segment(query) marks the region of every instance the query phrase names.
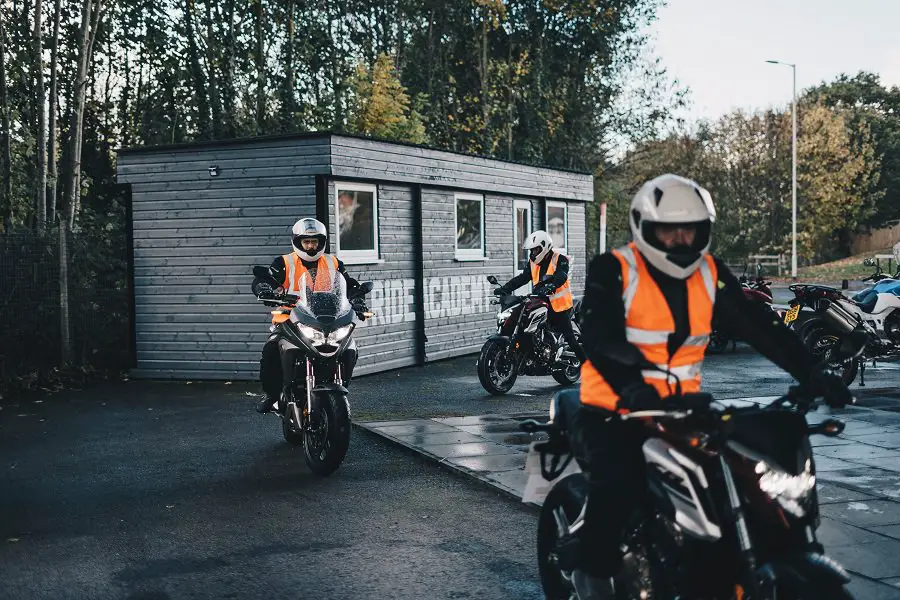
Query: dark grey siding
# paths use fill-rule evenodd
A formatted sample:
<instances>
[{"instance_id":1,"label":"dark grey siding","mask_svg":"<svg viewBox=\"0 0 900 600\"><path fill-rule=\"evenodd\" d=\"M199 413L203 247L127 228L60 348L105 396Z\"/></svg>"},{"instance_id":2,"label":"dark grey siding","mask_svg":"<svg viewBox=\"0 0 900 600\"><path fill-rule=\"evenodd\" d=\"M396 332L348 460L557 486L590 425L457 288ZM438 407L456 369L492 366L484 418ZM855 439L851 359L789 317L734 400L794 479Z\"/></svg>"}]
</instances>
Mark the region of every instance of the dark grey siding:
<instances>
[{"instance_id":1,"label":"dark grey siding","mask_svg":"<svg viewBox=\"0 0 900 600\"><path fill-rule=\"evenodd\" d=\"M337 178L350 177L447 186L475 191L587 201L593 201L593 181L590 175L581 174L469 156L449 152L335 135L332 139L331 173Z\"/></svg>"},{"instance_id":2,"label":"dark grey siding","mask_svg":"<svg viewBox=\"0 0 900 600\"><path fill-rule=\"evenodd\" d=\"M346 264L347 272L359 281L373 281L374 290L367 298L367 305L376 316L359 324L355 334L360 357L354 374L362 374L415 364L415 281L414 264L416 251L412 226L414 206L411 187L388 183L377 183L380 262L372 264ZM335 198L335 181L328 181L328 218L330 239L334 240L336 235Z\"/></svg>"},{"instance_id":3,"label":"dark grey siding","mask_svg":"<svg viewBox=\"0 0 900 600\"><path fill-rule=\"evenodd\" d=\"M226 379L251 379L257 377L259 352L267 336L270 314L249 292L253 264L269 264L274 257L290 251L289 228L298 217L315 213L315 175L328 169L328 140L302 140L291 143L256 144L240 147L121 154L118 161L118 181L132 184L137 367L135 376ZM220 176L210 177L208 167L218 165Z\"/></svg>"},{"instance_id":4,"label":"dark grey siding","mask_svg":"<svg viewBox=\"0 0 900 600\"><path fill-rule=\"evenodd\" d=\"M424 188L423 193L423 220L426 359L435 360L477 351L496 324L493 317L496 307L489 304L492 286L486 281L487 275L496 274L501 281L511 275L513 263L512 197L485 194L485 238L487 261L458 261L455 256L456 233L454 229L455 200L453 191Z\"/></svg>"}]
</instances>

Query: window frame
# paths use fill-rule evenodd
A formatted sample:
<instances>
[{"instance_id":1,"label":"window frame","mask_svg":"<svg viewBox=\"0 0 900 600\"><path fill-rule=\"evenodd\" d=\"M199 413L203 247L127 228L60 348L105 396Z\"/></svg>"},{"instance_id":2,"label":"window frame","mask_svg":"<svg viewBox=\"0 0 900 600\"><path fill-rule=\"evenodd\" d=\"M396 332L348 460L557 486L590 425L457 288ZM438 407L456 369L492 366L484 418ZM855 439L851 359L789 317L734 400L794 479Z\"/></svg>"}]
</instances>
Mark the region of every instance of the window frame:
<instances>
[{"instance_id":1,"label":"window frame","mask_svg":"<svg viewBox=\"0 0 900 600\"><path fill-rule=\"evenodd\" d=\"M458 261L483 261L487 259L485 221L485 198L483 194L467 193L456 192L454 196L453 215L454 213L454 239L455 259ZM481 229L480 233L481 249L459 249L458 244L458 202L461 200L475 201L476 200L480 202L480 217Z\"/></svg>"},{"instance_id":2,"label":"window frame","mask_svg":"<svg viewBox=\"0 0 900 600\"><path fill-rule=\"evenodd\" d=\"M378 200L378 192L377 185L353 182L334 181L334 192L333 205L335 210L334 253L344 264L375 264L380 262L379 227ZM373 197L372 211L374 228L374 248L370 250L340 250L340 212L339 199L341 191L359 191L372 193Z\"/></svg>"},{"instance_id":3,"label":"window frame","mask_svg":"<svg viewBox=\"0 0 900 600\"><path fill-rule=\"evenodd\" d=\"M517 218L518 209L525 209L527 216L526 223L528 230L526 237L534 232L533 215L533 207L531 201L527 200L514 200L512 213L513 229L513 273L517 274L522 272L522 268L517 264L518 260L518 256L521 250L517 237L517 229L518 225Z\"/></svg>"},{"instance_id":4,"label":"window frame","mask_svg":"<svg viewBox=\"0 0 900 600\"><path fill-rule=\"evenodd\" d=\"M553 247L563 254L567 254L568 238L569 229L568 228L568 206L566 202L546 200L545 203L545 212L544 217L545 231L549 232L549 208L562 208L564 212L564 235L565 245L562 247Z\"/></svg>"}]
</instances>

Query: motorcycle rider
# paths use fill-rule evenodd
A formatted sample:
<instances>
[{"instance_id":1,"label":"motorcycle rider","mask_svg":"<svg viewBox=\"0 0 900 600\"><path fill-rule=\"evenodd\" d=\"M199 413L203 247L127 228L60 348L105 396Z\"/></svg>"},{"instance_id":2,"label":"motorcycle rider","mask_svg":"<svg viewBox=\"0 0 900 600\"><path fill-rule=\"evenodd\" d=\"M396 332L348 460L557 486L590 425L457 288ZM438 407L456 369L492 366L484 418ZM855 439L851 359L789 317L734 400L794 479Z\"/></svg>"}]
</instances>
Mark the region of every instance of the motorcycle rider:
<instances>
[{"instance_id":1,"label":"motorcycle rider","mask_svg":"<svg viewBox=\"0 0 900 600\"><path fill-rule=\"evenodd\" d=\"M291 241L293 252L275 258L270 267L273 278L281 284L275 291L276 297L282 293L297 294L301 277L307 273L315 289L331 289L331 282L338 273L346 279L348 295L359 286L358 282L347 273L343 263L335 256L325 253L327 242L327 230L324 224L313 218L304 218L297 221L291 229ZM294 363L294 355L280 350L280 334L276 332L271 335L264 346L260 363L260 380L266 397L257 404L256 411L262 413L270 412L281 395L290 386L293 375L290 371ZM358 356L356 344L354 340L341 356L341 366L344 385L349 385ZM365 320L363 313L368 311L362 297L351 300L358 318ZM285 320L285 315L274 315L273 324Z\"/></svg>"},{"instance_id":2,"label":"motorcycle rider","mask_svg":"<svg viewBox=\"0 0 900 600\"><path fill-rule=\"evenodd\" d=\"M533 285L533 293L545 295L549 298L551 309L548 315L548 323L551 328L561 333L578 360L583 364L586 358L583 349L576 338L572 327L571 316L574 303L568 276L569 268L569 260L565 255L553 248L552 238L546 231L538 230L529 235L522 247L529 251L529 264L524 267L522 272L503 285L495 289L493 293L498 296L508 294L529 282Z\"/></svg>"},{"instance_id":3,"label":"motorcycle rider","mask_svg":"<svg viewBox=\"0 0 900 600\"><path fill-rule=\"evenodd\" d=\"M590 264L581 313L581 324L588 361L582 365L581 403L570 424L569 435L574 453L591 466L587 505L583 527L561 539L555 553L562 570L577 569L596 578L610 578L618 571L621 559L620 542L630 511L646 497L647 487L642 447L645 429L636 421L607 420L611 411L631 411L666 408L665 398L675 393L675 381L663 373L638 366L640 358L672 371L680 380L683 393L700 392L702 363L714 315L733 326L744 340L814 393L822 394L830 406L840 407L854 401L840 377L819 369L797 336L769 312L747 300L737 279L723 262L709 253L711 228L716 216L710 192L688 179L667 173L644 184L633 198L629 217L633 241L626 246L594 258ZM624 354L635 359L626 365L612 358Z\"/></svg>"}]
</instances>

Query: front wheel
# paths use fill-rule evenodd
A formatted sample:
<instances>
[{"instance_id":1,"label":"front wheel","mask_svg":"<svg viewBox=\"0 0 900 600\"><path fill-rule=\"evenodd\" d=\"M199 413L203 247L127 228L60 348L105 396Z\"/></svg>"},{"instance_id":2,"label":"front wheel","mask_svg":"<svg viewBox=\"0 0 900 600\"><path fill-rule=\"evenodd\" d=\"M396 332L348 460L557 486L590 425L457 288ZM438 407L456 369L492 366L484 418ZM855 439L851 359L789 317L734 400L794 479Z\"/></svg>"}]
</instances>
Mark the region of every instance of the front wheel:
<instances>
[{"instance_id":1,"label":"front wheel","mask_svg":"<svg viewBox=\"0 0 900 600\"><path fill-rule=\"evenodd\" d=\"M493 395L504 395L511 389L517 378L518 372L515 356L506 352L507 345L496 339L489 339L482 348L477 364L477 371L480 383L486 391Z\"/></svg>"},{"instance_id":2,"label":"front wheel","mask_svg":"<svg viewBox=\"0 0 900 600\"><path fill-rule=\"evenodd\" d=\"M578 516L587 498L588 482L583 474L574 474L560 480L550 491L542 506L538 523L537 551L539 575L546 600L568 600L572 597L573 589L571 574L562 572L550 557L564 532Z\"/></svg>"},{"instance_id":3,"label":"front wheel","mask_svg":"<svg viewBox=\"0 0 900 600\"><path fill-rule=\"evenodd\" d=\"M316 395L313 412L309 417L309 430L306 435L304 449L306 463L312 472L321 476L327 476L337 470L343 461L349 448L350 432L350 417L346 398L340 393L325 393Z\"/></svg>"}]
</instances>

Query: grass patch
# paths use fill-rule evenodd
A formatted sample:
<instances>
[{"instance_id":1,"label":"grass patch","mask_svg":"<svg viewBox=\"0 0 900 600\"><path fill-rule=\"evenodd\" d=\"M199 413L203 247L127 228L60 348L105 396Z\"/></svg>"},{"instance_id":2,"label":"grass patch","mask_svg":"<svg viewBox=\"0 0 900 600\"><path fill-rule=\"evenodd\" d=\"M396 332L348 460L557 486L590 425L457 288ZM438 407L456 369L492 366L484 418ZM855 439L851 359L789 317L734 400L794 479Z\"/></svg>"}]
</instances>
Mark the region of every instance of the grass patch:
<instances>
[{"instance_id":1,"label":"grass patch","mask_svg":"<svg viewBox=\"0 0 900 600\"><path fill-rule=\"evenodd\" d=\"M798 269L798 279L812 281L826 281L835 282L845 279L857 281L874 273L874 268L862 264L864 259L873 258L877 254L891 254L892 250L889 248L881 250L871 251L831 262ZM886 261L881 261L882 268L887 274L888 266ZM896 270L898 266L892 262L891 269ZM789 280L789 276L775 279Z\"/></svg>"}]
</instances>

